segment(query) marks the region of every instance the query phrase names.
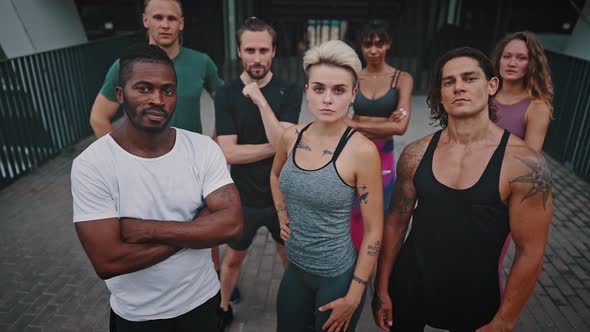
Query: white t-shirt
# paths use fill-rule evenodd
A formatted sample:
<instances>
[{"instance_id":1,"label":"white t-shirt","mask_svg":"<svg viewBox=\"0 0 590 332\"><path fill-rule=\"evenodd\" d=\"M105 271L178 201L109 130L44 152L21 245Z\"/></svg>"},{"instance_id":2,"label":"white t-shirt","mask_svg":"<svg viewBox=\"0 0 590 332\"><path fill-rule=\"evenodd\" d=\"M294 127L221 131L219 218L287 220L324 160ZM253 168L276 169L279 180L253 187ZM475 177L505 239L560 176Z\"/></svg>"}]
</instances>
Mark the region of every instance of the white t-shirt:
<instances>
[{"instance_id":1,"label":"white t-shirt","mask_svg":"<svg viewBox=\"0 0 590 332\"><path fill-rule=\"evenodd\" d=\"M203 204L202 199L221 187L233 182L226 166L226 161L220 148L209 137L176 128L176 142L170 152L157 158L143 158L130 154L117 144L110 135L106 135L92 144L74 160L71 173L74 223L100 219L126 217L165 221L191 221ZM115 313L127 320L138 321L173 318L188 312L215 296L219 290L219 283L212 262L210 249L183 249L162 262L142 270L108 279L106 283L111 294L110 304Z\"/></svg>"}]
</instances>

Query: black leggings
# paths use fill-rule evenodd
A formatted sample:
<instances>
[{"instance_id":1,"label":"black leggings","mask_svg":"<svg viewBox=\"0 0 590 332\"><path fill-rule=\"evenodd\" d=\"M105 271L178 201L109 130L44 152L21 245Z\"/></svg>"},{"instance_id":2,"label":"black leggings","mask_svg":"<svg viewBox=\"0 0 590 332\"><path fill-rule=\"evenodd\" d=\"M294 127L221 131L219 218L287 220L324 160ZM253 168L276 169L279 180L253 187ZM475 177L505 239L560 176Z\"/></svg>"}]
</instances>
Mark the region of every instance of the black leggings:
<instances>
[{"instance_id":1,"label":"black leggings","mask_svg":"<svg viewBox=\"0 0 590 332\"><path fill-rule=\"evenodd\" d=\"M331 315L331 311L321 312L317 308L346 295L350 286L355 265L337 277L324 277L308 273L293 264L289 263L280 284L277 301L277 332L323 331L322 327ZM364 304L366 289L360 303L350 321L347 331L354 331Z\"/></svg>"},{"instance_id":2,"label":"black leggings","mask_svg":"<svg viewBox=\"0 0 590 332\"><path fill-rule=\"evenodd\" d=\"M217 293L214 297L196 308L180 316L174 318L153 320L136 322L126 320L115 313L111 308L110 321L110 332L198 332L218 332L216 311L219 306L220 300L220 293Z\"/></svg>"}]
</instances>

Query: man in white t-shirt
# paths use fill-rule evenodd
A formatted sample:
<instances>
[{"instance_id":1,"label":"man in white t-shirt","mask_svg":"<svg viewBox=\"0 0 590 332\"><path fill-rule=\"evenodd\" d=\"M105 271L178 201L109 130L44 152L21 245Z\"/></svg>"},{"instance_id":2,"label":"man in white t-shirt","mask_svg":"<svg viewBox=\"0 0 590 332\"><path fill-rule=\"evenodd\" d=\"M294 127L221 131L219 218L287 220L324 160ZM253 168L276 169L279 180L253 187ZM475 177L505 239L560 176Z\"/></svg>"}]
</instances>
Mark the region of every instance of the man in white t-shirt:
<instances>
[{"instance_id":1,"label":"man in white t-shirt","mask_svg":"<svg viewBox=\"0 0 590 332\"><path fill-rule=\"evenodd\" d=\"M176 76L172 62L163 50L153 45L137 45L129 48L120 60L120 85L116 91L117 101L123 105L126 118L123 126L97 140L74 160L71 173L75 228L79 238L98 276L105 280L111 295L111 331L191 331L198 327L199 331L217 331L216 309L219 305L219 282L211 260L210 247L226 242L240 234L242 227L242 214L239 194L229 174L222 151L209 137L167 126L176 106ZM203 197L208 209L198 214L204 204Z\"/></svg>"}]
</instances>

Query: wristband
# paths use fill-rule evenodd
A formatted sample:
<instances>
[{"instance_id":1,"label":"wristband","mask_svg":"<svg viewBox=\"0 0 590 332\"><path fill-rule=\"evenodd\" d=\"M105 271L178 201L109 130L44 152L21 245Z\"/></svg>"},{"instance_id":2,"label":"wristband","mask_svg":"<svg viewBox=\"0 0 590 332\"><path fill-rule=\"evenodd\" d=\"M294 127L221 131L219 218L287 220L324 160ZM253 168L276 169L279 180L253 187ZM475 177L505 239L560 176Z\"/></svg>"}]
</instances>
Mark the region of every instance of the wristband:
<instances>
[{"instance_id":1,"label":"wristband","mask_svg":"<svg viewBox=\"0 0 590 332\"><path fill-rule=\"evenodd\" d=\"M367 286L367 281L365 281L359 277L353 274L352 279L353 280L364 286Z\"/></svg>"}]
</instances>

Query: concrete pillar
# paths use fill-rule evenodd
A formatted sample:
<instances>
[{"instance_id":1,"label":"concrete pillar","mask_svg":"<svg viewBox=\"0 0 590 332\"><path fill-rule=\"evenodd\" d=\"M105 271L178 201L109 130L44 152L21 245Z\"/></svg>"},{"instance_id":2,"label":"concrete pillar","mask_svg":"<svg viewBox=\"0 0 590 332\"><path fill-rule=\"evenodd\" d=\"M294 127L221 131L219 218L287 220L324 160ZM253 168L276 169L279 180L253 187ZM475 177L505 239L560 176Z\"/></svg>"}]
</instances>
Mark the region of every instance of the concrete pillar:
<instances>
[{"instance_id":1,"label":"concrete pillar","mask_svg":"<svg viewBox=\"0 0 590 332\"><path fill-rule=\"evenodd\" d=\"M564 53L569 55L587 60L590 60L590 1L586 1L586 2L582 11L582 15L579 17L573 32L568 42Z\"/></svg>"},{"instance_id":2,"label":"concrete pillar","mask_svg":"<svg viewBox=\"0 0 590 332\"><path fill-rule=\"evenodd\" d=\"M11 58L85 43L87 42L86 35L73 0L0 0L0 44L7 58Z\"/></svg>"}]
</instances>

